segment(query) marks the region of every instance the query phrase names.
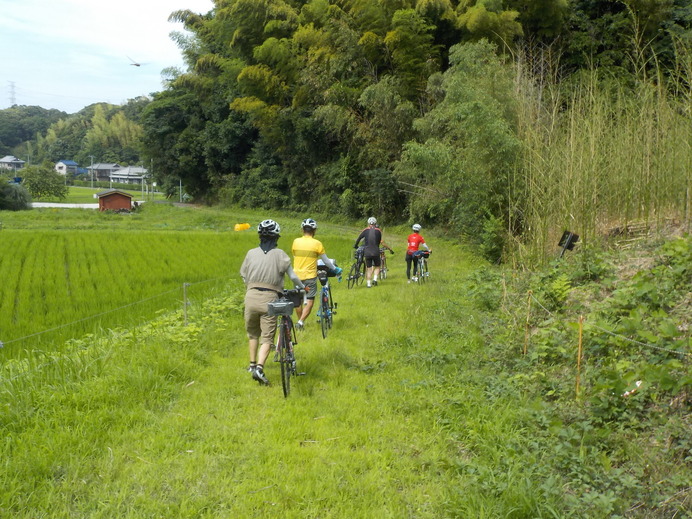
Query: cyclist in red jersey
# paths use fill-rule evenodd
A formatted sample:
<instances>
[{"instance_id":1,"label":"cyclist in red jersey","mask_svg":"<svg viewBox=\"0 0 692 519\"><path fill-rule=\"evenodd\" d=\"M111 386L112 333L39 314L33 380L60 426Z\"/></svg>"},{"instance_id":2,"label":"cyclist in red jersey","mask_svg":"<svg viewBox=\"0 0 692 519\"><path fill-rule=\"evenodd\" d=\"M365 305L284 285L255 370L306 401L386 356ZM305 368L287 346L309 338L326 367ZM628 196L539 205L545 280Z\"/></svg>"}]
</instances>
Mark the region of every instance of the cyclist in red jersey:
<instances>
[{"instance_id":1,"label":"cyclist in red jersey","mask_svg":"<svg viewBox=\"0 0 692 519\"><path fill-rule=\"evenodd\" d=\"M416 254L419 250L420 246L422 246L427 250L431 252L431 250L425 242L424 238L419 233L421 226L415 223L412 227L413 233L408 236L407 243L408 241L405 259L407 266L406 273L409 284L411 281L411 276L410 274L412 261L413 263L413 280L417 282L417 262L414 261Z\"/></svg>"}]
</instances>

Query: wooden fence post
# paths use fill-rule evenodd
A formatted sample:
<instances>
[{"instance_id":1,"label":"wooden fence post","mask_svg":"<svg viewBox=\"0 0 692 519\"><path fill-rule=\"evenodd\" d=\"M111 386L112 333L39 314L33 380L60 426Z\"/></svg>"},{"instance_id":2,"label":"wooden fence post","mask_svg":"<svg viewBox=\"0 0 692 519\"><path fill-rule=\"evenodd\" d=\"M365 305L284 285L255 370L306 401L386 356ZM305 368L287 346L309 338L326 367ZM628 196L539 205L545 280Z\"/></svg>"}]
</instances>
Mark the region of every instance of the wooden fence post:
<instances>
[{"instance_id":1,"label":"wooden fence post","mask_svg":"<svg viewBox=\"0 0 692 519\"><path fill-rule=\"evenodd\" d=\"M578 345L577 359L576 382L575 393L576 399L579 399L580 393L580 375L582 354L583 334L583 327L584 317L582 314L579 318Z\"/></svg>"},{"instance_id":2,"label":"wooden fence post","mask_svg":"<svg viewBox=\"0 0 692 519\"><path fill-rule=\"evenodd\" d=\"M183 283L183 295L184 317L184 326L188 326L188 306L187 287L191 285L188 283Z\"/></svg>"},{"instance_id":3,"label":"wooden fence post","mask_svg":"<svg viewBox=\"0 0 692 519\"><path fill-rule=\"evenodd\" d=\"M528 292L527 310L527 314L525 326L525 340L523 354L526 355L528 350L529 337L530 321L531 304L532 296L532 292L530 289Z\"/></svg>"}]
</instances>

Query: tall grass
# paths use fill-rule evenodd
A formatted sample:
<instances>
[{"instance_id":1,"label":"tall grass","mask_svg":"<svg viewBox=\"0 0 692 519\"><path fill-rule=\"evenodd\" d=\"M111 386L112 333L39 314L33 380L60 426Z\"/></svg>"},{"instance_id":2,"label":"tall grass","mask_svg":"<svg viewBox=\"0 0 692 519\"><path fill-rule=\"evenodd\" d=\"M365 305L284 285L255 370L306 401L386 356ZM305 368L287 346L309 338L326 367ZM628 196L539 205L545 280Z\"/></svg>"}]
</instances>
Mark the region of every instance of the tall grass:
<instances>
[{"instance_id":1,"label":"tall grass","mask_svg":"<svg viewBox=\"0 0 692 519\"><path fill-rule=\"evenodd\" d=\"M521 208L515 212L514 226L525 230L525 247L514 247L514 258L542 261L554 251L560 235L567 229L577 233L585 244L608 232L625 230L632 222L639 222L647 228L657 229L669 218L689 226L692 182L692 114L689 109L689 82L680 81L680 85L688 85L686 93L679 87L673 96L662 82L644 79L632 85L601 77L597 71L585 73L568 88L558 88L546 78L530 78L522 69L521 65L517 89L521 101L519 132L525 147L524 162L519 165L511 187Z\"/></svg>"}]
</instances>

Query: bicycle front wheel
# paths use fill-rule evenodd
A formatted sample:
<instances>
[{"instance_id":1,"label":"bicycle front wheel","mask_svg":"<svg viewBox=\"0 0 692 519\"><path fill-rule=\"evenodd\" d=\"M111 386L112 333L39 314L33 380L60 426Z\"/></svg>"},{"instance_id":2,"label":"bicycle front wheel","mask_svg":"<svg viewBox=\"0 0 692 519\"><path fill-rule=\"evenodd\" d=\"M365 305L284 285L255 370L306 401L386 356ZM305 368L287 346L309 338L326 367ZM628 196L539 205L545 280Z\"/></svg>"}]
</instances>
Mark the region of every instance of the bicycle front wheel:
<instances>
[{"instance_id":1,"label":"bicycle front wheel","mask_svg":"<svg viewBox=\"0 0 692 519\"><path fill-rule=\"evenodd\" d=\"M386 279L387 277L387 264L386 259L383 255L381 263L380 276L381 279Z\"/></svg>"},{"instance_id":2,"label":"bicycle front wheel","mask_svg":"<svg viewBox=\"0 0 692 519\"><path fill-rule=\"evenodd\" d=\"M366 262L362 261L358 264L357 269L358 273L356 281L361 286L365 279L366 268L365 263Z\"/></svg>"},{"instance_id":3,"label":"bicycle front wheel","mask_svg":"<svg viewBox=\"0 0 692 519\"><path fill-rule=\"evenodd\" d=\"M358 275L358 263L354 263L351 268L347 279L347 288L350 289L356 284Z\"/></svg>"},{"instance_id":4,"label":"bicycle front wheel","mask_svg":"<svg viewBox=\"0 0 692 519\"><path fill-rule=\"evenodd\" d=\"M286 318L283 318L281 324L278 344L279 358L281 370L281 375L283 391L285 397L288 397L290 390L290 380L293 370L293 357L289 324Z\"/></svg>"},{"instance_id":5,"label":"bicycle front wheel","mask_svg":"<svg viewBox=\"0 0 692 519\"><path fill-rule=\"evenodd\" d=\"M328 300L328 305L329 309L328 314L328 328L331 329L333 325L333 318L335 305L333 301L332 292L331 294L331 289L329 289Z\"/></svg>"},{"instance_id":6,"label":"bicycle front wheel","mask_svg":"<svg viewBox=\"0 0 692 519\"><path fill-rule=\"evenodd\" d=\"M322 293L321 302L320 317L321 329L323 338L327 337L329 326L330 313L329 308L329 297L325 290Z\"/></svg>"}]
</instances>

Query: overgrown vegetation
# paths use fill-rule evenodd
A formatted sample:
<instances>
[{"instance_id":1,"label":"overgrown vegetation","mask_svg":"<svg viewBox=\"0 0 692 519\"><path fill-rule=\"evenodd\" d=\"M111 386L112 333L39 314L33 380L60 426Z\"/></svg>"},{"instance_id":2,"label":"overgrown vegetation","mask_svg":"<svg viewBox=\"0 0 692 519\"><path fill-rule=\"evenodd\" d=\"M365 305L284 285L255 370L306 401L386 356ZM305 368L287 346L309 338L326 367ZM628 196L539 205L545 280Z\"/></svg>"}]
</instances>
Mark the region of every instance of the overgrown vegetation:
<instances>
[{"instance_id":1,"label":"overgrown vegetation","mask_svg":"<svg viewBox=\"0 0 692 519\"><path fill-rule=\"evenodd\" d=\"M333 330L325 341L313 317L298 338L298 362L307 375L295 380L290 398L284 399L273 362L266 370L274 387L258 387L247 374L247 342L243 330L241 282L232 277L221 295L192 298L186 320L182 309L163 313L140 326L102 331L4 361L0 367L0 488L0 514L16 517L56 516L201 517L235 516L276 517L492 517L667 518L692 514L689 476L692 453L690 394L692 238L635 241L636 249L579 247L543 270L530 273L492 266L432 233L431 282L422 286L405 284L404 263L391 262L389 276L376 289L333 287L338 309ZM3 214L7 226L74 234L79 226L106 232L129 227L132 238L163 226L171 236L204 233L211 243L236 221L257 221L262 213L154 206L134 221L59 211ZM343 266L356 231L320 220L320 238ZM235 271L253 237L230 233L234 246L229 268ZM280 244L286 247L301 218L273 213L286 226ZM404 237L389 231L386 239L396 250L403 246ZM580 315L583 319L582 364L577 372Z\"/></svg>"},{"instance_id":2,"label":"overgrown vegetation","mask_svg":"<svg viewBox=\"0 0 692 519\"><path fill-rule=\"evenodd\" d=\"M0 210L8 210L13 211L30 209L31 205L31 195L25 187L19 184L5 182L0 176Z\"/></svg>"},{"instance_id":3,"label":"overgrown vegetation","mask_svg":"<svg viewBox=\"0 0 692 519\"><path fill-rule=\"evenodd\" d=\"M540 455L541 471L558 478L566 506L582 517L662 517L685 516L692 510L692 495L687 477L692 461L692 430L690 420L692 405L692 330L690 326L692 286L692 238L675 238L653 247L644 239L636 250L600 252L590 248L538 272L510 276L508 272L491 269L474 274L472 297L489 317L483 323L489 356L494 359L498 376L487 382L493 391L518 393L534 403L529 416L542 424L531 444L537 455L548 444L550 455ZM578 358L581 332L584 345L580 365Z\"/></svg>"}]
</instances>

